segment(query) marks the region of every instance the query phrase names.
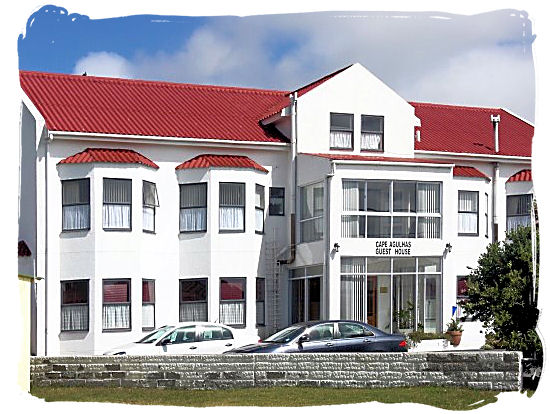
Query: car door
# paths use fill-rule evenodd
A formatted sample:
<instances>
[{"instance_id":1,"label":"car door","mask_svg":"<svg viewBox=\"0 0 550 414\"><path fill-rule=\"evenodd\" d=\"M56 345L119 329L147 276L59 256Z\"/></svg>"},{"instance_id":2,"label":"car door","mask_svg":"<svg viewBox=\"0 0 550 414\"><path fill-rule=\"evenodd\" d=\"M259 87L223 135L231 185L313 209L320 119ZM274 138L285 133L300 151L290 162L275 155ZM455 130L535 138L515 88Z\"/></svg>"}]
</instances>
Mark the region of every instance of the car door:
<instances>
[{"instance_id":1,"label":"car door","mask_svg":"<svg viewBox=\"0 0 550 414\"><path fill-rule=\"evenodd\" d=\"M166 336L160 341L158 346L162 349L161 353L170 354L191 354L200 352L200 343L197 336L197 327L191 324L190 326L180 327L176 329Z\"/></svg>"},{"instance_id":2,"label":"car door","mask_svg":"<svg viewBox=\"0 0 550 414\"><path fill-rule=\"evenodd\" d=\"M335 340L334 348L334 352L366 352L374 350L375 345L375 335L362 324L350 322L338 322L338 339Z\"/></svg>"},{"instance_id":3,"label":"car door","mask_svg":"<svg viewBox=\"0 0 550 414\"><path fill-rule=\"evenodd\" d=\"M305 332L310 340L299 343L298 352L313 353L333 352L334 342L334 323L321 323L323 324L315 325Z\"/></svg>"},{"instance_id":4,"label":"car door","mask_svg":"<svg viewBox=\"0 0 550 414\"><path fill-rule=\"evenodd\" d=\"M220 354L235 347L235 343L232 332L228 329L220 326L212 325L205 325L201 327L200 342L200 353L205 354Z\"/></svg>"}]
</instances>

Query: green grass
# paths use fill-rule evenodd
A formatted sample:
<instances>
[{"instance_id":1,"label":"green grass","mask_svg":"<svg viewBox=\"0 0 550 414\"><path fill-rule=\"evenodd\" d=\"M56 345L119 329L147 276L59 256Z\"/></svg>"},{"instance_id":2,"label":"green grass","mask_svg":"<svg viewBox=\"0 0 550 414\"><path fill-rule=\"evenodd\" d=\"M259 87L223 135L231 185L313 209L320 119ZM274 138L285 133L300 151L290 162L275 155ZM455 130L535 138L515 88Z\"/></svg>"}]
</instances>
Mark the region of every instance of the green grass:
<instances>
[{"instance_id":1,"label":"green grass","mask_svg":"<svg viewBox=\"0 0 550 414\"><path fill-rule=\"evenodd\" d=\"M344 389L296 387L250 388L245 389L207 390L156 389L142 388L106 388L66 387L33 387L30 392L34 396L49 401L102 402L147 405L163 405L201 407L224 406L273 406L277 407L294 406L309 406L358 403L374 401L385 403L398 403L407 402L423 404L450 410L464 410L475 409L497 401L498 391L486 391L463 388L439 387L415 387L384 389L360 389L348 388Z\"/></svg>"}]
</instances>

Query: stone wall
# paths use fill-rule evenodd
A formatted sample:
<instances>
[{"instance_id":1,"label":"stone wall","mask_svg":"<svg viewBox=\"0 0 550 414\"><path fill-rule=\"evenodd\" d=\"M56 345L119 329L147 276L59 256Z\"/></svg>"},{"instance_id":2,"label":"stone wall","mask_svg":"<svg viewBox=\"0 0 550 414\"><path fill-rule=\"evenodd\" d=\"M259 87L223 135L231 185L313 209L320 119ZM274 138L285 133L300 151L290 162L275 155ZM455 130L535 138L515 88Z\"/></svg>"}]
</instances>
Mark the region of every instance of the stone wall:
<instances>
[{"instance_id":1,"label":"stone wall","mask_svg":"<svg viewBox=\"0 0 550 414\"><path fill-rule=\"evenodd\" d=\"M86 356L64 357L31 357L31 386L106 386L203 389L245 387L286 386L355 387L369 388L431 385L448 386L461 386L482 389L505 390L519 390L521 386L521 352L475 352L392 353L270 354L208 355L148 356Z\"/></svg>"}]
</instances>

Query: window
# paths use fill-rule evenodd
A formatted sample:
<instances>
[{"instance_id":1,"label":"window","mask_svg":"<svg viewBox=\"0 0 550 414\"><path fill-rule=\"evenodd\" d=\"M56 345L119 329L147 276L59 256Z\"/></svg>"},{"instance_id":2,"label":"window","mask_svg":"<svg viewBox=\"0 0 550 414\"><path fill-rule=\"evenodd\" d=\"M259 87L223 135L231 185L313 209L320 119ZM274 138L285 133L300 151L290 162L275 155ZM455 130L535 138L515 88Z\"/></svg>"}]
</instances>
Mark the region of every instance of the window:
<instances>
[{"instance_id":1,"label":"window","mask_svg":"<svg viewBox=\"0 0 550 414\"><path fill-rule=\"evenodd\" d=\"M130 280L103 280L103 330L107 331L116 330L127 330L131 329L131 317Z\"/></svg>"},{"instance_id":2,"label":"window","mask_svg":"<svg viewBox=\"0 0 550 414\"><path fill-rule=\"evenodd\" d=\"M456 294L457 302L468 299L468 291L467 284L468 276L457 276L457 287Z\"/></svg>"},{"instance_id":3,"label":"window","mask_svg":"<svg viewBox=\"0 0 550 414\"><path fill-rule=\"evenodd\" d=\"M90 181L88 177L87 179L69 180L62 181L62 231L81 230L86 230L90 229Z\"/></svg>"},{"instance_id":4,"label":"window","mask_svg":"<svg viewBox=\"0 0 550 414\"><path fill-rule=\"evenodd\" d=\"M196 326L187 326L185 327L177 328L164 338L163 339L163 343L165 340L169 340L168 344L176 344L189 343L196 342L197 338L196 337Z\"/></svg>"},{"instance_id":5,"label":"window","mask_svg":"<svg viewBox=\"0 0 550 414\"><path fill-rule=\"evenodd\" d=\"M310 341L326 341L334 339L334 325L335 324L331 323L324 324L318 325L312 328L309 333Z\"/></svg>"},{"instance_id":6,"label":"window","mask_svg":"<svg viewBox=\"0 0 550 414\"><path fill-rule=\"evenodd\" d=\"M515 195L507 196L507 231L511 231L520 226L529 227L531 224L531 214L532 194L525 194L523 195Z\"/></svg>"},{"instance_id":7,"label":"window","mask_svg":"<svg viewBox=\"0 0 550 414\"><path fill-rule=\"evenodd\" d=\"M323 265L314 265L295 269L291 269L289 275L291 303L291 320L293 324L299 322L317 320L321 320L321 308Z\"/></svg>"},{"instance_id":8,"label":"window","mask_svg":"<svg viewBox=\"0 0 550 414\"><path fill-rule=\"evenodd\" d=\"M265 278L256 278L256 324L259 325L264 326L265 324Z\"/></svg>"},{"instance_id":9,"label":"window","mask_svg":"<svg viewBox=\"0 0 550 414\"><path fill-rule=\"evenodd\" d=\"M245 183L219 183L219 230L222 232L245 232Z\"/></svg>"},{"instance_id":10,"label":"window","mask_svg":"<svg viewBox=\"0 0 550 414\"><path fill-rule=\"evenodd\" d=\"M180 184L180 232L205 232L207 228L207 183L200 183L196 184Z\"/></svg>"},{"instance_id":11,"label":"window","mask_svg":"<svg viewBox=\"0 0 550 414\"><path fill-rule=\"evenodd\" d=\"M384 118L381 116L377 116L361 115L361 132L360 147L361 151L383 151L384 122Z\"/></svg>"},{"instance_id":12,"label":"window","mask_svg":"<svg viewBox=\"0 0 550 414\"><path fill-rule=\"evenodd\" d=\"M485 206L486 204L485 213L485 237L488 238L489 236L489 197L487 193L485 193Z\"/></svg>"},{"instance_id":13,"label":"window","mask_svg":"<svg viewBox=\"0 0 550 414\"><path fill-rule=\"evenodd\" d=\"M143 279L142 282L142 330L151 330L155 328L155 281L151 280Z\"/></svg>"},{"instance_id":14,"label":"window","mask_svg":"<svg viewBox=\"0 0 550 414\"><path fill-rule=\"evenodd\" d=\"M256 184L255 191L255 229L256 233L261 234L264 232L264 221L265 199L265 191L263 186Z\"/></svg>"},{"instance_id":15,"label":"window","mask_svg":"<svg viewBox=\"0 0 550 414\"><path fill-rule=\"evenodd\" d=\"M202 336L201 340L203 341L224 340L228 340L233 339L233 335L229 329L217 326L204 326L202 329Z\"/></svg>"},{"instance_id":16,"label":"window","mask_svg":"<svg viewBox=\"0 0 550 414\"><path fill-rule=\"evenodd\" d=\"M323 183L319 183L300 188L300 200L301 204L300 225L301 242L310 242L323 239L323 225L324 203L324 194Z\"/></svg>"},{"instance_id":17,"label":"window","mask_svg":"<svg viewBox=\"0 0 550 414\"><path fill-rule=\"evenodd\" d=\"M143 181L143 187L142 191L143 195L143 231L148 232L155 232L155 219L156 207L159 207L158 195L157 193L156 184L148 181Z\"/></svg>"},{"instance_id":18,"label":"window","mask_svg":"<svg viewBox=\"0 0 550 414\"><path fill-rule=\"evenodd\" d=\"M76 280L72 281L61 281L61 331L88 331L89 327L89 284L88 280Z\"/></svg>"},{"instance_id":19,"label":"window","mask_svg":"<svg viewBox=\"0 0 550 414\"><path fill-rule=\"evenodd\" d=\"M353 149L353 114L330 113L330 149Z\"/></svg>"},{"instance_id":20,"label":"window","mask_svg":"<svg viewBox=\"0 0 550 414\"><path fill-rule=\"evenodd\" d=\"M467 287L468 280L468 276L457 276L456 297L457 308L457 312L456 317L458 318L462 318L463 321L471 321L472 317L467 314L463 309L461 305L469 300L468 293L468 285Z\"/></svg>"},{"instance_id":21,"label":"window","mask_svg":"<svg viewBox=\"0 0 550 414\"><path fill-rule=\"evenodd\" d=\"M359 338L363 337L374 336L373 332L372 332L361 325L356 323L344 322L340 322L342 323L338 323L338 329L340 334L340 338L344 339L351 338Z\"/></svg>"},{"instance_id":22,"label":"window","mask_svg":"<svg viewBox=\"0 0 550 414\"><path fill-rule=\"evenodd\" d=\"M232 326L245 326L246 316L246 278L222 278L220 281L220 307L219 311L220 317L220 323Z\"/></svg>"},{"instance_id":23,"label":"window","mask_svg":"<svg viewBox=\"0 0 550 414\"><path fill-rule=\"evenodd\" d=\"M284 216L285 212L285 187L270 187L269 206L269 216Z\"/></svg>"},{"instance_id":24,"label":"window","mask_svg":"<svg viewBox=\"0 0 550 414\"><path fill-rule=\"evenodd\" d=\"M458 191L458 235L464 235L477 236L479 231L478 226L478 215L479 211L478 206L478 201L479 193L474 191Z\"/></svg>"},{"instance_id":25,"label":"window","mask_svg":"<svg viewBox=\"0 0 550 414\"><path fill-rule=\"evenodd\" d=\"M192 279L180 280L180 302L179 321L208 321L208 280L204 278L202 279Z\"/></svg>"},{"instance_id":26,"label":"window","mask_svg":"<svg viewBox=\"0 0 550 414\"><path fill-rule=\"evenodd\" d=\"M427 182L405 181L342 180L343 200L343 214L341 218L341 236L347 238L441 238L441 226L440 183Z\"/></svg>"},{"instance_id":27,"label":"window","mask_svg":"<svg viewBox=\"0 0 550 414\"><path fill-rule=\"evenodd\" d=\"M103 228L107 230L131 230L131 219L132 181L129 179L116 179L104 178L103 183Z\"/></svg>"},{"instance_id":28,"label":"window","mask_svg":"<svg viewBox=\"0 0 550 414\"><path fill-rule=\"evenodd\" d=\"M341 257L341 290L340 313L341 319L349 319L366 322L388 332L409 332L415 329L421 329L428 333L442 330L441 272L441 257Z\"/></svg>"}]
</instances>

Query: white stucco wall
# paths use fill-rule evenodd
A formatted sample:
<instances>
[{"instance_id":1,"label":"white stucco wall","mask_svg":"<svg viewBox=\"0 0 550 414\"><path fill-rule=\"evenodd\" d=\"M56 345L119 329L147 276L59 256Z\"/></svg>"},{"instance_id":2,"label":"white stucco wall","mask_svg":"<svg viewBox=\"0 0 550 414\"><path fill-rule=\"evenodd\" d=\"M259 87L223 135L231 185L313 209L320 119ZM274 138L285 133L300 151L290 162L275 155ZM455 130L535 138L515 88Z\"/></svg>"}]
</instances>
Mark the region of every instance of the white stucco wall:
<instances>
[{"instance_id":1,"label":"white stucco wall","mask_svg":"<svg viewBox=\"0 0 550 414\"><path fill-rule=\"evenodd\" d=\"M414 126L421 122L414 116L414 108L360 64L356 64L347 69L298 98L297 134L298 144L298 153L326 153L330 151L330 113L347 113L354 114L354 151L339 151L345 153L353 153L366 155L401 156L412 157L414 148ZM360 151L361 115L375 115L384 117L384 152Z\"/></svg>"}]
</instances>

